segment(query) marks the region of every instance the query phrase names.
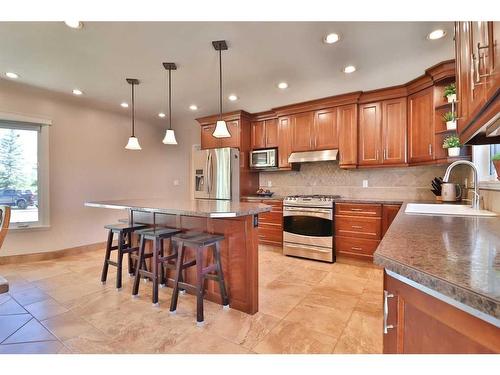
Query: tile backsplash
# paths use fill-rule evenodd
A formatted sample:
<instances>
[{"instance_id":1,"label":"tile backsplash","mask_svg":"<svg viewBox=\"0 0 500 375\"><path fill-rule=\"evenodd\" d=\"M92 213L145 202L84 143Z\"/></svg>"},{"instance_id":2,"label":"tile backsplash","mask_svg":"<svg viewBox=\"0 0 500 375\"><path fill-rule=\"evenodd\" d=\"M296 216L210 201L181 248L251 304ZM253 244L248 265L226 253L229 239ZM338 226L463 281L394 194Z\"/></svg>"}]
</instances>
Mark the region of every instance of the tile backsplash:
<instances>
[{"instance_id":1,"label":"tile backsplash","mask_svg":"<svg viewBox=\"0 0 500 375\"><path fill-rule=\"evenodd\" d=\"M297 194L338 194L342 196L353 198L400 199L435 200L434 196L430 189L432 179L437 176L443 176L447 166L424 166L400 168L370 168L351 170L344 170L339 167L338 162L318 162L316 163L302 163L300 171L260 172L260 186L283 196ZM363 187L363 180L368 180L368 187Z\"/></svg>"}]
</instances>

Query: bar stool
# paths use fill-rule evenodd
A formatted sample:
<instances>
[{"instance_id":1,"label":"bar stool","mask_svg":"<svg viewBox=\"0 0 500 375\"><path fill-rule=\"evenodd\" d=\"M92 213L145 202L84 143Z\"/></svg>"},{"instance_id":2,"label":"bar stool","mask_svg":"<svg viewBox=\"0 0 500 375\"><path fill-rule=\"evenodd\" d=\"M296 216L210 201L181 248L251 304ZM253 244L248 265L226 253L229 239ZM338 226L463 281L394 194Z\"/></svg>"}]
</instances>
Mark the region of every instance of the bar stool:
<instances>
[{"instance_id":1,"label":"bar stool","mask_svg":"<svg viewBox=\"0 0 500 375\"><path fill-rule=\"evenodd\" d=\"M139 247L132 247L132 233L141 229L147 228L147 225L137 224L120 223L118 224L113 224L105 225L105 228L109 230L108 235L105 257L101 277L102 284L106 283L109 264L110 265L117 267L117 274L116 287L119 291L122 286L122 269L123 255L128 253L128 271L129 275L134 274L134 268L132 264L132 253L138 252ZM111 252L118 249L117 262L112 261L110 260ZM118 234L118 246L112 246L114 234Z\"/></svg>"},{"instance_id":2,"label":"bar stool","mask_svg":"<svg viewBox=\"0 0 500 375\"><path fill-rule=\"evenodd\" d=\"M158 289L159 283L163 288L166 284L164 268L171 269L176 269L175 262L178 254L174 251L171 255L164 256L164 240L168 239L177 234L181 233L179 229L163 228L154 228L141 230L137 232L140 238L139 242L138 263L140 266L135 268L135 278L132 291L133 297L137 297L139 290L139 282L141 276L151 278L153 285L153 291L152 300L153 306L159 306L158 299ZM153 242L152 254L145 254L145 245L148 240ZM152 258L151 267L151 272L144 267L146 258Z\"/></svg>"},{"instance_id":3,"label":"bar stool","mask_svg":"<svg viewBox=\"0 0 500 375\"><path fill-rule=\"evenodd\" d=\"M170 312L174 314L177 308L179 288L183 288L196 294L197 300L197 325L202 326L204 322L204 311L203 307L204 285L205 279L210 279L218 282L222 299L222 304L225 309L229 308L229 300L226 289L221 264L221 260L220 241L224 240L224 235L212 234L201 232L188 232L177 235L172 238L173 245L177 248L177 263L176 274L170 308ZM196 285L186 283L180 280L181 271L194 265L196 265ZM203 268L203 252L211 247L213 251L215 262ZM195 260L188 263L184 263L185 248L190 248L195 250Z\"/></svg>"}]
</instances>

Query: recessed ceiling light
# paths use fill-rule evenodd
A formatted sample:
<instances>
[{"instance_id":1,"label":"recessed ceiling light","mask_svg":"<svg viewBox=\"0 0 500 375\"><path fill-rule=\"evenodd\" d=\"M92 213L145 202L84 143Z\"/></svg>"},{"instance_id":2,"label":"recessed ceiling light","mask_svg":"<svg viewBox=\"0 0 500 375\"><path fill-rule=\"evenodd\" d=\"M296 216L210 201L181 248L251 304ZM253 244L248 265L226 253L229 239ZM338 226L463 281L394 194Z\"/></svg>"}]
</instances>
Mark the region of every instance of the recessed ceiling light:
<instances>
[{"instance_id":1,"label":"recessed ceiling light","mask_svg":"<svg viewBox=\"0 0 500 375\"><path fill-rule=\"evenodd\" d=\"M195 105L193 104L189 106L189 109L193 111L195 111L199 108Z\"/></svg>"},{"instance_id":2,"label":"recessed ceiling light","mask_svg":"<svg viewBox=\"0 0 500 375\"><path fill-rule=\"evenodd\" d=\"M161 112L158 114L158 117L163 118L165 118L166 114L165 116L165 113Z\"/></svg>"},{"instance_id":3,"label":"recessed ceiling light","mask_svg":"<svg viewBox=\"0 0 500 375\"><path fill-rule=\"evenodd\" d=\"M77 95L81 95L84 93L80 90L78 89L74 89L72 90L73 94L79 96Z\"/></svg>"},{"instance_id":4,"label":"recessed ceiling light","mask_svg":"<svg viewBox=\"0 0 500 375\"><path fill-rule=\"evenodd\" d=\"M72 20L70 21L64 21L65 24L69 27L75 29L81 29L83 26L83 22L79 21Z\"/></svg>"},{"instance_id":5,"label":"recessed ceiling light","mask_svg":"<svg viewBox=\"0 0 500 375\"><path fill-rule=\"evenodd\" d=\"M8 78L15 79L19 78L19 75L13 72L6 72L5 74Z\"/></svg>"},{"instance_id":6,"label":"recessed ceiling light","mask_svg":"<svg viewBox=\"0 0 500 375\"><path fill-rule=\"evenodd\" d=\"M232 94L228 96L228 98L230 101L234 101L238 100L238 97L234 94Z\"/></svg>"},{"instance_id":7,"label":"recessed ceiling light","mask_svg":"<svg viewBox=\"0 0 500 375\"><path fill-rule=\"evenodd\" d=\"M431 40L435 40L443 38L446 34L446 32L445 31L441 29L437 29L428 34L427 38Z\"/></svg>"},{"instance_id":8,"label":"recessed ceiling light","mask_svg":"<svg viewBox=\"0 0 500 375\"><path fill-rule=\"evenodd\" d=\"M324 37L324 43L328 44L332 44L336 42L340 39L339 35L335 33L330 33Z\"/></svg>"},{"instance_id":9,"label":"recessed ceiling light","mask_svg":"<svg viewBox=\"0 0 500 375\"><path fill-rule=\"evenodd\" d=\"M288 84L285 82L280 82L277 86L279 87L277 88L284 89L288 88Z\"/></svg>"},{"instance_id":10,"label":"recessed ceiling light","mask_svg":"<svg viewBox=\"0 0 500 375\"><path fill-rule=\"evenodd\" d=\"M352 65L348 65L343 68L343 72L346 73L354 73L352 72L356 71L356 67Z\"/></svg>"},{"instance_id":11,"label":"recessed ceiling light","mask_svg":"<svg viewBox=\"0 0 500 375\"><path fill-rule=\"evenodd\" d=\"M119 105L121 105L121 107L126 108L128 108L129 105L127 104L129 103L123 102Z\"/></svg>"}]
</instances>

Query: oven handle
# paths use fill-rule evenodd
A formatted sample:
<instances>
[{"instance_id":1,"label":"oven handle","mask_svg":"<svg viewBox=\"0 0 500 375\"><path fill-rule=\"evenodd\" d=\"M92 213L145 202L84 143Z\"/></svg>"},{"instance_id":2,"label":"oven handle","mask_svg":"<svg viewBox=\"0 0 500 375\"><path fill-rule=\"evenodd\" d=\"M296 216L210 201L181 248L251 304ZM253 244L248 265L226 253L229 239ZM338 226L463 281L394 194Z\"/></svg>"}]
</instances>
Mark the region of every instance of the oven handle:
<instances>
[{"instance_id":1,"label":"oven handle","mask_svg":"<svg viewBox=\"0 0 500 375\"><path fill-rule=\"evenodd\" d=\"M293 211L310 212L319 213L317 212L326 213L333 213L333 209L325 208L327 209L319 208L314 208L300 207L296 207L284 206L284 211Z\"/></svg>"},{"instance_id":2,"label":"oven handle","mask_svg":"<svg viewBox=\"0 0 500 375\"><path fill-rule=\"evenodd\" d=\"M283 213L283 217L301 216L322 218L329 220L333 220L333 213L331 212L316 212L299 210L295 211L290 211L284 210Z\"/></svg>"}]
</instances>

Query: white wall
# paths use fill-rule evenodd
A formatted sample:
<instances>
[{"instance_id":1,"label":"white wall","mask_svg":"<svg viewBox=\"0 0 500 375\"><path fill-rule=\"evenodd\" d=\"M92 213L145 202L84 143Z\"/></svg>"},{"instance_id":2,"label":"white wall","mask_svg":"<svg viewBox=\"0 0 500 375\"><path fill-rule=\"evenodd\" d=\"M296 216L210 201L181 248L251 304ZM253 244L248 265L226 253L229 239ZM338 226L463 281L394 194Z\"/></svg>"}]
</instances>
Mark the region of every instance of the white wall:
<instances>
[{"instance_id":1,"label":"white wall","mask_svg":"<svg viewBox=\"0 0 500 375\"><path fill-rule=\"evenodd\" d=\"M179 146L166 146L161 143L164 133L163 127L142 121L136 121L136 134L142 145L143 151L129 151L124 149L130 130L130 119L127 110L112 112L82 98L59 94L0 79L0 112L11 112L35 117L51 119L53 124L50 129L50 230L38 230L10 231L0 252L0 256L57 250L104 241L106 237L103 225L126 216L126 212L84 207L84 201L162 196L166 194L189 198L188 180L189 157L192 144L199 141L199 126L191 119L176 129ZM179 186L172 185L175 179L179 180Z\"/></svg>"}]
</instances>

